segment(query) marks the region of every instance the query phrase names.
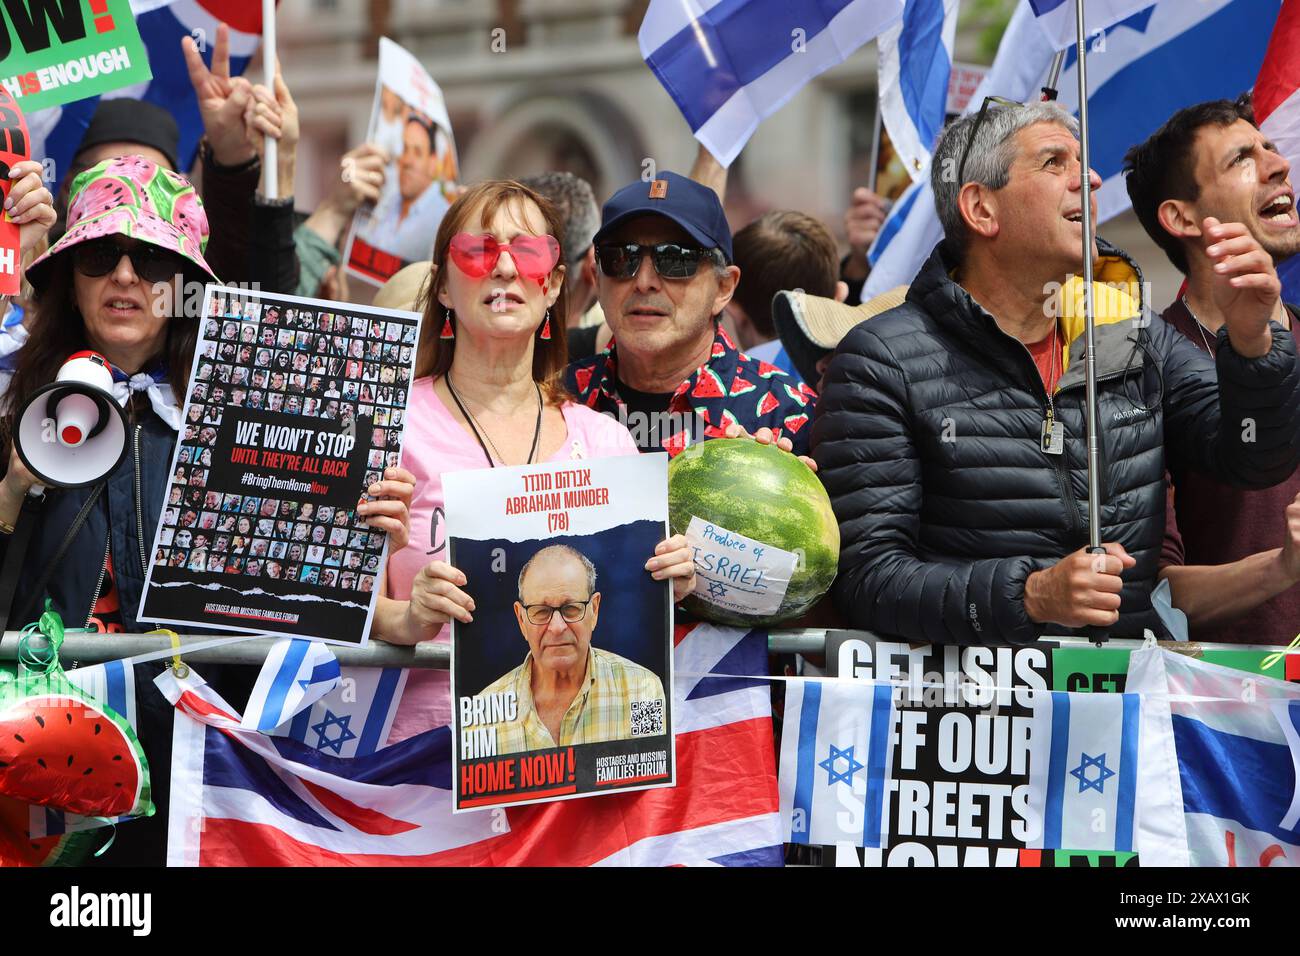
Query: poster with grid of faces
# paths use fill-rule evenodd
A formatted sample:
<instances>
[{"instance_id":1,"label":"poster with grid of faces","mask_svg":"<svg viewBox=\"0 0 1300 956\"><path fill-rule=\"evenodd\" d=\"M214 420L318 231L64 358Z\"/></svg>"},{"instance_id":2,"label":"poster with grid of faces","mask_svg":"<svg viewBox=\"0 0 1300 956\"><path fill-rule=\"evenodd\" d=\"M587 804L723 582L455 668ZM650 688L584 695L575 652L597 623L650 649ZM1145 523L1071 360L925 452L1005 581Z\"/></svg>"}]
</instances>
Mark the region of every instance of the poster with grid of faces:
<instances>
[{"instance_id":1,"label":"poster with grid of faces","mask_svg":"<svg viewBox=\"0 0 1300 956\"><path fill-rule=\"evenodd\" d=\"M166 496L145 584L141 619L190 627L255 631L359 645L367 639L387 547L387 534L370 527L356 509L386 468L400 464L404 423L421 317L416 313L209 286Z\"/></svg>"}]
</instances>

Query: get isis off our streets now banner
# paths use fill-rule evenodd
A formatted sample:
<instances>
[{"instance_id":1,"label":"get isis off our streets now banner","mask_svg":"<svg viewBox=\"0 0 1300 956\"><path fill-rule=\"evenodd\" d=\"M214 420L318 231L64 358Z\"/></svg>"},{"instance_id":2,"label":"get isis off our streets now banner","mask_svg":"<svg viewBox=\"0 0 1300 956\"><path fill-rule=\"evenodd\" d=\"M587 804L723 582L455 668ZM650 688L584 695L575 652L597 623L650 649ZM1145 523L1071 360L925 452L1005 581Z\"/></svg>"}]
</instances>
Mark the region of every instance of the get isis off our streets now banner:
<instances>
[{"instance_id":1,"label":"get isis off our streets now banner","mask_svg":"<svg viewBox=\"0 0 1300 956\"><path fill-rule=\"evenodd\" d=\"M845 844L822 847L820 863L830 866L1139 866L1137 853L1036 848L1034 837L1044 830L1032 779L1035 757L1044 749L1032 739L1033 703L1046 692L1123 694L1131 648L1044 640L1028 647L969 647L913 645L878 639L864 632L828 631L826 661L828 676L897 682L896 745L892 747L882 848ZM1220 647L1204 649L1203 660L1249 673L1287 679L1285 658L1263 667L1273 651ZM1089 753L1093 764L1067 767L1074 789L1109 788L1120 765L1113 754ZM847 775L853 766L841 755L817 780Z\"/></svg>"},{"instance_id":2,"label":"get isis off our streets now banner","mask_svg":"<svg viewBox=\"0 0 1300 956\"><path fill-rule=\"evenodd\" d=\"M667 457L661 453L468 471L443 475L450 563L466 576L465 590L476 603L470 624L452 620L453 780L455 810L539 802L674 785L676 773L672 710L672 618L671 583L654 580L644 566L667 533Z\"/></svg>"}]
</instances>

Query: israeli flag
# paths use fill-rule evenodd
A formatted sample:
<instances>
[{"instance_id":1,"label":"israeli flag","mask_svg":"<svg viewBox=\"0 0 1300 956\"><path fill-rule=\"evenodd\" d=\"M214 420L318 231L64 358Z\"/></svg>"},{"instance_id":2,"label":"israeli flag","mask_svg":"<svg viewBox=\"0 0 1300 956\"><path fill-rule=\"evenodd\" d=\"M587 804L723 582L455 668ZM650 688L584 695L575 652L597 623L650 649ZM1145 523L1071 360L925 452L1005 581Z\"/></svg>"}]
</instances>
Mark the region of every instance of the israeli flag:
<instances>
[{"instance_id":1,"label":"israeli flag","mask_svg":"<svg viewBox=\"0 0 1300 956\"><path fill-rule=\"evenodd\" d=\"M1210 866L1243 867L1291 865L1300 857L1300 691L1294 684L1151 647L1133 651L1128 664L1127 689L1143 694L1139 831L1137 848L1143 866Z\"/></svg>"},{"instance_id":2,"label":"israeli flag","mask_svg":"<svg viewBox=\"0 0 1300 956\"><path fill-rule=\"evenodd\" d=\"M1055 49L1062 49L1077 44L1077 28L1075 0L1028 0L1038 23ZM1139 11L1152 5L1152 0L1087 0L1085 7L1085 37L1090 37Z\"/></svg>"},{"instance_id":3,"label":"israeli flag","mask_svg":"<svg viewBox=\"0 0 1300 956\"><path fill-rule=\"evenodd\" d=\"M823 845L849 844L866 847L881 847L886 824L886 798L892 758L893 686L872 681L793 679L788 682L779 774L781 823L786 842Z\"/></svg>"},{"instance_id":4,"label":"israeli flag","mask_svg":"<svg viewBox=\"0 0 1300 956\"><path fill-rule=\"evenodd\" d=\"M943 231L935 209L934 195L930 185L929 164L917 174L916 181L894 204L869 252L872 268L862 292L862 302L898 286L910 284L933 249L943 238ZM1022 0L1007 27L992 66L970 101L967 112L978 112L985 96L992 94L1019 101L1026 101L1036 96L1050 66L1054 51L1027 4Z\"/></svg>"},{"instance_id":5,"label":"israeli flag","mask_svg":"<svg viewBox=\"0 0 1300 956\"><path fill-rule=\"evenodd\" d=\"M275 643L262 667L245 710L241 725L246 729L269 733L285 723L335 688L340 681L340 666L332 651L323 642L286 638Z\"/></svg>"},{"instance_id":6,"label":"israeli flag","mask_svg":"<svg viewBox=\"0 0 1300 956\"><path fill-rule=\"evenodd\" d=\"M1117 0L1101 4L1088 0L1091 159L1104 184L1097 194L1099 224L1130 209L1122 172L1124 153L1146 138L1177 109L1205 100L1234 97L1254 84L1281 4L1279 0L1168 0L1124 5L1138 10L1129 17L1102 27L1109 20L1093 8L1122 9ZM1058 84L1060 105L1077 114L1077 63L1074 49L1054 42L1027 0L1022 0L1007 28L992 67L971 100L967 111L977 111L988 94L1024 101L1036 98L1057 48L1067 47L1067 56ZM909 284L943 235L925 171L926 186L906 209L898 201L869 254L873 267L862 294L863 301L901 284ZM1056 0L1072 14L1072 0ZM1047 13L1052 0L1041 0Z\"/></svg>"},{"instance_id":7,"label":"israeli flag","mask_svg":"<svg viewBox=\"0 0 1300 956\"><path fill-rule=\"evenodd\" d=\"M1030 848L1090 851L1133 852L1134 844L1141 697L1137 694L1073 693L1054 691L1035 694L1030 751L1030 802L1042 823L1037 838L1026 842Z\"/></svg>"},{"instance_id":8,"label":"israeli flag","mask_svg":"<svg viewBox=\"0 0 1300 956\"><path fill-rule=\"evenodd\" d=\"M840 62L901 18L905 0L651 0L637 37L642 56L682 112L696 138L725 166L729 166L762 120L780 108L810 80Z\"/></svg>"},{"instance_id":9,"label":"israeli flag","mask_svg":"<svg viewBox=\"0 0 1300 956\"><path fill-rule=\"evenodd\" d=\"M88 696L104 705L125 719L131 728L138 731L134 668L129 660L118 660L90 666L78 667L64 672L70 682Z\"/></svg>"},{"instance_id":10,"label":"israeli flag","mask_svg":"<svg viewBox=\"0 0 1300 956\"><path fill-rule=\"evenodd\" d=\"M408 671L400 668L377 668L350 667L342 669L338 686L298 713L292 720L275 731L275 736L286 736L304 743L327 755L347 758L371 755L386 745L404 688Z\"/></svg>"},{"instance_id":11,"label":"israeli flag","mask_svg":"<svg viewBox=\"0 0 1300 956\"><path fill-rule=\"evenodd\" d=\"M944 124L959 4L959 0L907 0L902 21L880 34L878 76L881 115L892 143L912 179L919 178L929 162L930 152Z\"/></svg>"}]
</instances>

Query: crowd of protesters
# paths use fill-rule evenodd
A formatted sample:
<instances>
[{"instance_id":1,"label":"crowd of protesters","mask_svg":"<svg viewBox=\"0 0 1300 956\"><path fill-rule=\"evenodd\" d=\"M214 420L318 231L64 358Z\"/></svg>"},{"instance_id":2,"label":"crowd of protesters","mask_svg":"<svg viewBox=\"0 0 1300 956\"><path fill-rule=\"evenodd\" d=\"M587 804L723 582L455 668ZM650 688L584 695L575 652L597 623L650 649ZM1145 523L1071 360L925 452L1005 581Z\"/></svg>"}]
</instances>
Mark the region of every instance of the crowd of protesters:
<instances>
[{"instance_id":1,"label":"crowd of protesters","mask_svg":"<svg viewBox=\"0 0 1300 956\"><path fill-rule=\"evenodd\" d=\"M823 480L841 527L840 574L817 619L916 642L1022 643L1092 627L1117 636L1170 635L1151 603L1157 581L1166 580L1196 639L1287 644L1300 626L1300 384L1292 324L1300 313L1282 304L1275 266L1300 250L1288 164L1254 126L1248 100L1202 104L1182 111L1128 155L1127 184L1140 223L1188 280L1175 303L1145 302L1139 263L1099 238L1096 248L1096 356L1100 420L1102 554L1089 554L1082 309L1082 175L1076 122L1053 104L991 104L947 127L935 148L933 188L945 236L910 286L859 302L886 204L865 188L854 191L844 220L847 256L824 224L798 211L772 211L733 232L723 208L726 174L704 154L689 177L666 171L598 198L582 179L563 171L467 184L443 217L431 250L380 289L376 304L423 312L401 467L388 468L358 510L391 540L372 634L394 644L447 640L449 621L473 619L475 583L439 554L443 472L684 448L694 441L749 436L799 455ZM26 284L4 327L0 549L25 509L38 521L9 621L29 621L46 595L66 620L137 632L146 554L165 495L199 327L177 301L158 302L173 280L208 281L345 301L349 294L340 253L354 211L380 197L387 154L378 144L359 144L341 158L338 186L304 217L292 199L299 115L282 77L270 89L229 74L224 27L211 70L188 39L184 46L206 133L198 153L202 198L178 165L178 125L161 107L120 98L101 102L57 198L42 184L39 161L15 165L6 211L19 226ZM78 349L102 352L125 387L132 448L103 484L30 497L35 479L12 448L16 411ZM412 673L389 739L395 741L450 721L446 671ZM162 862L168 774L153 777L160 815L122 830L110 862ZM695 586L688 543L676 535L645 556L645 570L681 598ZM153 766L169 766L171 708L150 694L141 700L141 737ZM246 696L253 675L214 666L204 676L231 700ZM276 139L280 199L264 198L263 143ZM105 215L103 183L129 182ZM744 381L743 395L698 385Z\"/></svg>"}]
</instances>

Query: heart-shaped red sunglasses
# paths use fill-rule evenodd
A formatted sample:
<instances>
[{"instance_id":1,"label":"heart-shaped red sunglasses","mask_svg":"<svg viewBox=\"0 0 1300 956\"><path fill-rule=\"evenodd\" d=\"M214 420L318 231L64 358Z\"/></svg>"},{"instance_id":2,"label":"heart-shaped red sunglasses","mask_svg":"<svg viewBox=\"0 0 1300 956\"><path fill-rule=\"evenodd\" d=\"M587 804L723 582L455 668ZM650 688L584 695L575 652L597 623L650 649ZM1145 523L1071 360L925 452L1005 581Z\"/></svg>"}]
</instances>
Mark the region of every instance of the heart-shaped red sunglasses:
<instances>
[{"instance_id":1,"label":"heart-shaped red sunglasses","mask_svg":"<svg viewBox=\"0 0 1300 956\"><path fill-rule=\"evenodd\" d=\"M453 236L449 245L449 253L452 260L461 271L471 278L477 279L485 277L493 271L502 252L509 252L519 273L541 284L554 269L559 259L560 245L554 237L549 235L539 236L521 235L504 244L489 234L476 235L461 231Z\"/></svg>"}]
</instances>

